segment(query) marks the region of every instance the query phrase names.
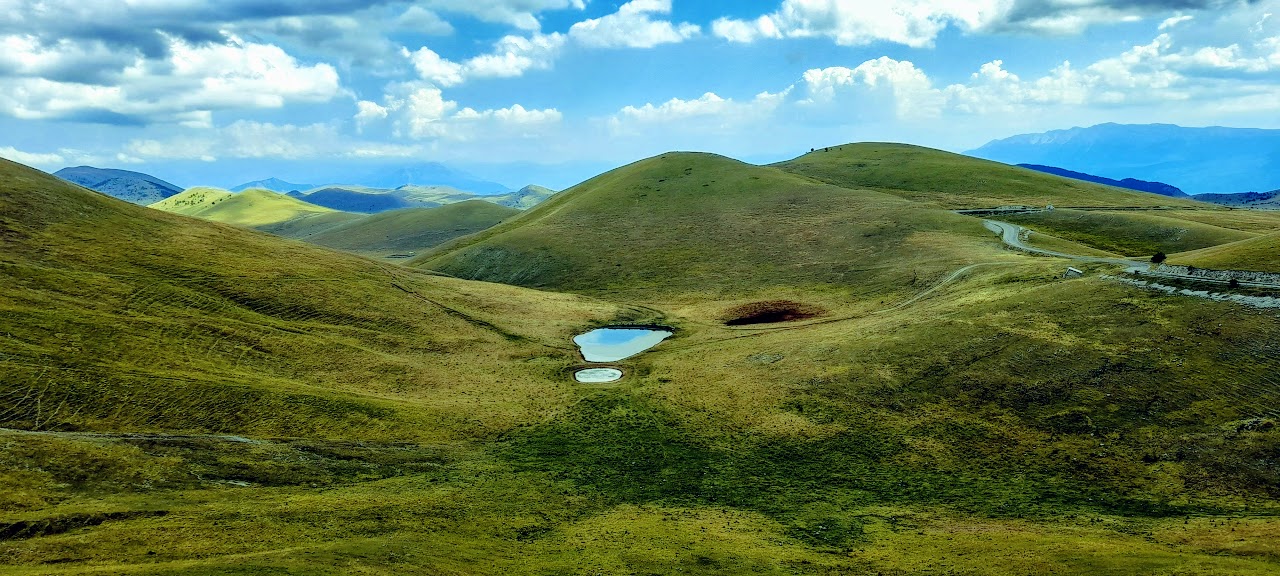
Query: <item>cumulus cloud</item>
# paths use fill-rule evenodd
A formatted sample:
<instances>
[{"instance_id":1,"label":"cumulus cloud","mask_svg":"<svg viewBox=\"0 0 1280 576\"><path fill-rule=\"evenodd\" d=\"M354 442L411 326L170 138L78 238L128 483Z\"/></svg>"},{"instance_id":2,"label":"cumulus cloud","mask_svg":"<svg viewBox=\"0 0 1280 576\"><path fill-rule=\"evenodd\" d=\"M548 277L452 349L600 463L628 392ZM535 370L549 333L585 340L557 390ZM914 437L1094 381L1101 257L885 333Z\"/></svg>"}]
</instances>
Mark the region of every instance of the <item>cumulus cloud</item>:
<instances>
[{"instance_id":1,"label":"cumulus cloud","mask_svg":"<svg viewBox=\"0 0 1280 576\"><path fill-rule=\"evenodd\" d=\"M574 24L569 31L569 36L584 45L594 47L613 48L617 47L648 48L662 44L680 42L700 34L700 26L688 23L678 23L652 19L652 14L669 14L672 8L670 0L634 0L622 5L617 12L597 19L590 19Z\"/></svg>"},{"instance_id":2,"label":"cumulus cloud","mask_svg":"<svg viewBox=\"0 0 1280 576\"><path fill-rule=\"evenodd\" d=\"M35 166L48 166L65 164L65 159L61 154L55 153L32 153L19 150L11 146L0 147L0 157L23 164Z\"/></svg>"},{"instance_id":3,"label":"cumulus cloud","mask_svg":"<svg viewBox=\"0 0 1280 576\"><path fill-rule=\"evenodd\" d=\"M460 62L456 62L446 59L427 47L421 47L414 53L402 48L402 54L411 61L420 78L438 86L449 87L461 84L472 78L498 78L517 77L532 69L549 69L565 41L565 36L557 33L547 35L537 34L527 37L509 35L496 42L491 52Z\"/></svg>"},{"instance_id":4,"label":"cumulus cloud","mask_svg":"<svg viewBox=\"0 0 1280 576\"><path fill-rule=\"evenodd\" d=\"M712 33L731 42L751 42L763 39L818 37L829 38L841 45L862 45L883 41L917 47L930 46L942 30L952 26L964 32L1025 31L1062 34L1079 33L1091 25L1135 20L1179 11L1218 10L1251 3L1256 0L885 0L877 2L854 2L846 0L784 0L776 11L749 20L722 18L713 22ZM1185 15L1165 22L1170 27L1193 16Z\"/></svg>"},{"instance_id":5,"label":"cumulus cloud","mask_svg":"<svg viewBox=\"0 0 1280 576\"><path fill-rule=\"evenodd\" d=\"M767 119L786 99L790 89L777 93L762 92L749 101L739 101L708 92L698 98L688 100L674 98L659 104L647 103L641 106L626 106L608 119L609 129L615 133L638 132L648 128L677 125L686 130L726 130Z\"/></svg>"},{"instance_id":6,"label":"cumulus cloud","mask_svg":"<svg viewBox=\"0 0 1280 576\"><path fill-rule=\"evenodd\" d=\"M803 76L801 84L807 97L797 102L802 105L846 104L845 108L855 108L849 101L864 102L877 96L892 95L890 100L898 118L928 118L949 114L972 115L1006 115L1068 107L1112 108L1144 106L1182 102L1240 109L1280 110L1280 82L1259 80L1280 69L1280 62L1274 62L1266 55L1277 39L1266 39L1250 45L1208 46L1180 48L1168 34L1162 34L1150 42L1080 68L1067 62L1036 78L1023 78L1005 68L1002 60L987 62L965 82L939 86L913 63L885 57L867 61L854 68L837 67L808 70Z\"/></svg>"},{"instance_id":7,"label":"cumulus cloud","mask_svg":"<svg viewBox=\"0 0 1280 576\"><path fill-rule=\"evenodd\" d=\"M455 101L447 99L440 88L422 83L404 83L390 85L382 104L364 101L358 104L357 122L365 124L381 120L388 120L397 136L418 140L472 140L484 138L501 138L511 136L531 136L557 125L563 120L561 112L553 108L542 109L530 108L517 104L504 108L479 110L469 107L462 107Z\"/></svg>"},{"instance_id":8,"label":"cumulus cloud","mask_svg":"<svg viewBox=\"0 0 1280 576\"><path fill-rule=\"evenodd\" d=\"M0 113L24 119L47 120L63 119L122 124L177 123L208 126L212 111L230 109L279 108L290 102L317 102L329 100L342 92L335 69L327 64L304 65L278 47L241 41L233 36L224 43L195 45L178 38L170 38L169 56L161 62L138 57L117 74L98 83L56 80L44 77L41 71L62 68L64 60L76 58L79 52L63 46L47 47L10 36L0 42L10 49L3 58L12 74L0 78Z\"/></svg>"}]
</instances>

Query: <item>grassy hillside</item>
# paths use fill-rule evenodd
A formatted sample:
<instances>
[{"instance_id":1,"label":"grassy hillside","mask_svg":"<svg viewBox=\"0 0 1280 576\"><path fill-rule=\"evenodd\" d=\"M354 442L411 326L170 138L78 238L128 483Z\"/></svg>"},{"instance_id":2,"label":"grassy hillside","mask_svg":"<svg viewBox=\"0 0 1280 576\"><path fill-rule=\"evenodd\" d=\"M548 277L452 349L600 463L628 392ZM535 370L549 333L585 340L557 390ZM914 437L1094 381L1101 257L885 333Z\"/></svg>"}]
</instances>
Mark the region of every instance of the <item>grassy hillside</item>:
<instances>
[{"instance_id":1,"label":"grassy hillside","mask_svg":"<svg viewBox=\"0 0 1280 576\"><path fill-rule=\"evenodd\" d=\"M330 213L334 210L263 189L252 189L237 193L208 188L195 188L152 205L151 208L192 216L207 220L246 227L254 227L275 224L309 215Z\"/></svg>"},{"instance_id":2,"label":"grassy hillside","mask_svg":"<svg viewBox=\"0 0 1280 576\"><path fill-rule=\"evenodd\" d=\"M478 200L472 200L434 208L414 208L381 213L327 228L315 234L287 234L314 244L361 253L383 256L389 254L422 251L458 237L484 230L518 214L518 210Z\"/></svg>"},{"instance_id":3,"label":"grassy hillside","mask_svg":"<svg viewBox=\"0 0 1280 576\"><path fill-rule=\"evenodd\" d=\"M993 207L1005 205L1060 206L1204 206L1195 202L1089 183L1045 174L1031 170L910 145L879 143L858 143L821 149L792 160L772 165L782 170L839 186L874 189L943 208Z\"/></svg>"},{"instance_id":4,"label":"grassy hillside","mask_svg":"<svg viewBox=\"0 0 1280 576\"><path fill-rule=\"evenodd\" d=\"M1002 216L1002 220L1019 224L1038 231L1098 249L1127 256L1149 256L1158 251L1168 254L1234 242L1254 237L1256 233L1207 224L1180 217L1179 211L1161 212L1117 212L1059 209L1049 212Z\"/></svg>"},{"instance_id":5,"label":"grassy hillside","mask_svg":"<svg viewBox=\"0 0 1280 576\"><path fill-rule=\"evenodd\" d=\"M1236 242L1171 255L1168 260L1169 264L1188 265L1203 268L1273 272L1280 272L1280 233L1273 233Z\"/></svg>"},{"instance_id":6,"label":"grassy hillside","mask_svg":"<svg viewBox=\"0 0 1280 576\"><path fill-rule=\"evenodd\" d=\"M1274 574L1280 566L1279 404L1280 319L1240 306L1141 290L1093 277L1063 281L1060 261L1004 252L965 218L882 193L837 188L713 156L680 154L646 161L606 174L458 245L515 249L508 234L538 226L558 243L522 235L532 251L566 250L577 270L599 275L620 261L669 272L679 298L640 306L434 276L240 229L132 207L6 162L0 165L0 441L0 571L15 574L559 574L563 573L802 574ZM603 323L669 324L677 334L648 353L620 363L627 377L609 386L574 384L572 334ZM822 299L828 313L788 325L732 327L708 319L761 293ZM660 301L665 287L619 271L622 289ZM880 283L928 265L945 272L951 282ZM700 268L680 272L680 249L708 259ZM575 225L612 223L599 233Z\"/></svg>"},{"instance_id":7,"label":"grassy hillside","mask_svg":"<svg viewBox=\"0 0 1280 576\"><path fill-rule=\"evenodd\" d=\"M462 277L534 287L646 300L717 301L775 292L816 291L844 303L852 294L877 298L907 292L934 281L963 262L1006 257L978 220L939 210L922 210L917 204L886 193L837 187L798 177L774 168L754 166L711 154L669 153L613 170L559 194L518 217L419 259L415 264Z\"/></svg>"}]
</instances>

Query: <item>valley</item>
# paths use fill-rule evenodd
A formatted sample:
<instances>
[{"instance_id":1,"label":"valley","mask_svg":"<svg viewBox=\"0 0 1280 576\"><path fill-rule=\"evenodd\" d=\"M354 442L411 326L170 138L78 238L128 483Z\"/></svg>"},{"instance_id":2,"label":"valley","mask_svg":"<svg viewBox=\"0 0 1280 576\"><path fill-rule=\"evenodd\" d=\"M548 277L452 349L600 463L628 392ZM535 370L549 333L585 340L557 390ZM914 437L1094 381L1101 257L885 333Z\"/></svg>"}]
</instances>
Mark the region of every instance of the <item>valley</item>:
<instances>
[{"instance_id":1,"label":"valley","mask_svg":"<svg viewBox=\"0 0 1280 576\"><path fill-rule=\"evenodd\" d=\"M16 574L131 573L555 573L580 570L792 573L1100 571L1140 575L1198 565L1209 573L1267 574L1280 563L1276 467L1280 322L1272 311L1142 289L1101 277L1145 265L1150 248L1171 249L1170 262L1250 262L1275 271L1265 249L1273 216L1093 185L915 147L852 143L775 166L756 166L709 154L667 153L603 174L523 212L477 202L352 218L272 192L185 192L161 210L131 206L8 162L0 167L0 268L1 443L0 572ZM670 334L639 354L583 358L573 337L604 327L662 327ZM982 217L955 214L958 208L1044 203L1103 208ZM291 227L352 254L265 234L274 226ZM985 173L983 187L954 189L950 174ZM387 261L377 253L418 248L417 258ZM1084 278L1062 279L1067 264L1085 268ZM464 230L444 240L423 230Z\"/></svg>"}]
</instances>

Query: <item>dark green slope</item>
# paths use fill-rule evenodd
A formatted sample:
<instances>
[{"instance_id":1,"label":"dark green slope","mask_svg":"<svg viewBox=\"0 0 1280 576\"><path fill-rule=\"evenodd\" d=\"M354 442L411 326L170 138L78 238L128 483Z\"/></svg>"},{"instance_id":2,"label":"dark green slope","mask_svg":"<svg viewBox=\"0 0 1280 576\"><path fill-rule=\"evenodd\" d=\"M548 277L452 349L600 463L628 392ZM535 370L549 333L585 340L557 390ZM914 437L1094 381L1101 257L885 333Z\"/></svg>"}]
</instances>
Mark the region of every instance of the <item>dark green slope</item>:
<instances>
[{"instance_id":1,"label":"dark green slope","mask_svg":"<svg viewBox=\"0 0 1280 576\"><path fill-rule=\"evenodd\" d=\"M319 245L360 253L384 256L393 253L405 253L425 250L456 238L484 230L518 214L519 210L479 200L472 200L433 208L413 208L382 213L328 227L312 234L301 234L291 231L276 232Z\"/></svg>"},{"instance_id":2,"label":"dark green slope","mask_svg":"<svg viewBox=\"0 0 1280 576\"><path fill-rule=\"evenodd\" d=\"M80 188L8 161L0 166L0 366L5 387L0 393L0 428L154 431L169 430L266 435L354 437L463 437L540 410L514 398L489 406L493 413L459 416L454 409L465 395L508 397L513 390L490 383L505 372L532 386L545 378L538 363L522 366L491 362L492 353L499 350L513 358L547 356L548 350L535 343L550 331L554 342L570 330L559 319L533 327L529 338L523 340L496 326L508 323L471 308L490 309L513 299L536 311L548 297L499 287L459 289L458 283L263 234L137 207ZM581 313L570 302L557 304L557 316L574 317ZM487 374L461 368L484 364Z\"/></svg>"},{"instance_id":3,"label":"dark green slope","mask_svg":"<svg viewBox=\"0 0 1280 576\"><path fill-rule=\"evenodd\" d=\"M699 300L805 286L837 286L875 293L906 288L913 276L928 277L972 257L999 253L978 220L939 210L920 210L915 203L882 192L835 187L773 168L754 166L716 155L695 153L669 153L619 168L574 187L492 229L441 248L414 263L464 278L605 295L664 298L680 294ZM900 265L885 265L896 258Z\"/></svg>"}]
</instances>

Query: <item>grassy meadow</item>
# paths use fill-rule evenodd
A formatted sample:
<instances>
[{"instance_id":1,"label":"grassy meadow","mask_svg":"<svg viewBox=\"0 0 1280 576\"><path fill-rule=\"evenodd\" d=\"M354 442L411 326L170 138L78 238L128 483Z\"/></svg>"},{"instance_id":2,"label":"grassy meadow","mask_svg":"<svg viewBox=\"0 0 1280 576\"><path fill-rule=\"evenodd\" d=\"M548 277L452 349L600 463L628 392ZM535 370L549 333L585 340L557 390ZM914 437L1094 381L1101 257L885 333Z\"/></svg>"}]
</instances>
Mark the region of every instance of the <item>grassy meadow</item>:
<instances>
[{"instance_id":1,"label":"grassy meadow","mask_svg":"<svg viewBox=\"0 0 1280 576\"><path fill-rule=\"evenodd\" d=\"M1106 266L1087 265L1088 277L1063 281L1064 260L1014 253L954 206L1011 204L1023 197L1077 205L1131 206L1144 198L1009 168L967 198L944 177L921 184L885 174L839 183L842 172L813 153L794 166L756 167L714 155L669 153L601 175L481 232L451 240L406 268L230 226L129 206L14 164L0 163L0 477L0 574L1272 574L1280 570L1280 380L1280 321L1274 312L1138 289L1099 278ZM676 334L647 353L615 363L627 376L605 386L576 384L571 371L584 365L569 339L587 328L612 324L663 324ZM1188 203L1181 218L1225 248L1265 239L1266 221ZM789 323L726 326L732 311L779 300L796 303L817 315ZM990 164L916 149L916 160L980 172ZM849 146L824 154L902 154L907 147ZM1064 247L1094 244L1062 234L1039 240ZM1144 231L1167 221L1120 218Z\"/></svg>"}]
</instances>

